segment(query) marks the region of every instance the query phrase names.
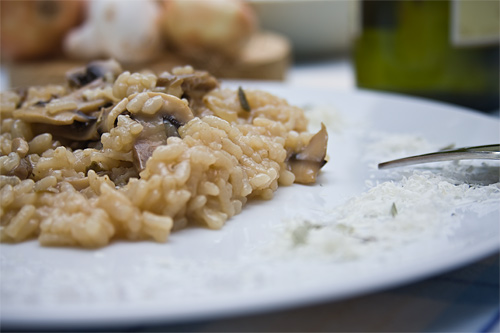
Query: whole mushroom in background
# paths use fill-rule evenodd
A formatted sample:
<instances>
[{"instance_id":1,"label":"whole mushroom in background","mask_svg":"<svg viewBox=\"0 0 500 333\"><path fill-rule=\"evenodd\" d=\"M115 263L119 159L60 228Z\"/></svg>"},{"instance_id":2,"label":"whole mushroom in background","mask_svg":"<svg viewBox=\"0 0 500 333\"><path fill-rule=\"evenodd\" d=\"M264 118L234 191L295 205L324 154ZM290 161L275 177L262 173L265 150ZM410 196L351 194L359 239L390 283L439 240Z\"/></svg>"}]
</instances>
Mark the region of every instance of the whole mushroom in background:
<instances>
[{"instance_id":1,"label":"whole mushroom in background","mask_svg":"<svg viewBox=\"0 0 500 333\"><path fill-rule=\"evenodd\" d=\"M164 0L164 15L162 21L162 29L168 45L176 51L189 58L210 61L215 57L221 60L234 60L239 56L241 51L250 38L257 31L257 18L251 7L243 1L237 0L184 1L180 0Z\"/></svg>"},{"instance_id":2,"label":"whole mushroom in background","mask_svg":"<svg viewBox=\"0 0 500 333\"><path fill-rule=\"evenodd\" d=\"M0 10L1 14L0 25L0 45L1 55L4 60L32 60L56 54L61 50L62 41L69 30L79 24L82 19L83 2L77 1L39 0L41 1L0 1Z\"/></svg>"},{"instance_id":3,"label":"whole mushroom in background","mask_svg":"<svg viewBox=\"0 0 500 333\"><path fill-rule=\"evenodd\" d=\"M86 20L82 26L70 32L66 38L64 44L65 53L72 58L85 60L108 57L124 63L140 63L152 60L157 56L163 45L160 28L161 8L156 1L151 0L133 1L105 0L88 1L88 11Z\"/></svg>"}]
</instances>

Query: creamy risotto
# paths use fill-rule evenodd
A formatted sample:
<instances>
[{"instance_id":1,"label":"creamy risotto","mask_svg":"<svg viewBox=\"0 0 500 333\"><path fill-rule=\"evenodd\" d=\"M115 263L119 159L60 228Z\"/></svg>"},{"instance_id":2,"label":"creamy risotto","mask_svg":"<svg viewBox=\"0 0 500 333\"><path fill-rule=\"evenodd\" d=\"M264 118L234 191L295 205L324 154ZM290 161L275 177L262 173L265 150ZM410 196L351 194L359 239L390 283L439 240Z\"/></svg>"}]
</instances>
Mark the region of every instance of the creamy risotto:
<instances>
[{"instance_id":1,"label":"creamy risotto","mask_svg":"<svg viewBox=\"0 0 500 333\"><path fill-rule=\"evenodd\" d=\"M42 245L100 247L115 239L166 241L170 232L190 224L220 229L228 219L239 213L250 198L271 199L278 186L296 183L315 183L318 172L325 162L327 135L325 127L315 134L307 133L307 120L302 110L273 95L262 91L221 89L217 80L207 72L197 71L188 66L157 74L149 72L132 73L125 71L114 61L99 61L69 72L66 84L34 87L1 93L0 178L0 241L17 242L36 237Z\"/></svg>"}]
</instances>

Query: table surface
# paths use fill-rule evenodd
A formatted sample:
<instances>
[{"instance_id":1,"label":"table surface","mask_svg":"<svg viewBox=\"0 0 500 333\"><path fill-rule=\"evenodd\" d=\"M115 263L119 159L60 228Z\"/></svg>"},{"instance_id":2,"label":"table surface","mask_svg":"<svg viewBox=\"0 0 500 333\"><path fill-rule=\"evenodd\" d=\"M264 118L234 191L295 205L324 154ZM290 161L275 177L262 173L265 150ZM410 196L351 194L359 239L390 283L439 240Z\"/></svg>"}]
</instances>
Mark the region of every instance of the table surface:
<instances>
[{"instance_id":1,"label":"table surface","mask_svg":"<svg viewBox=\"0 0 500 333\"><path fill-rule=\"evenodd\" d=\"M416 283L343 301L333 302L275 312L191 323L163 326L126 328L130 332L163 332L167 331L188 332L260 331L274 332L311 331L396 332L414 331L433 332L500 332L499 321L500 302L499 293L500 258L498 253L462 268ZM353 68L347 60L314 63L296 64L290 71L284 83L296 86L321 87L329 87L338 91L351 91L356 89ZM3 91L9 85L4 70L0 74L0 86Z\"/></svg>"}]
</instances>

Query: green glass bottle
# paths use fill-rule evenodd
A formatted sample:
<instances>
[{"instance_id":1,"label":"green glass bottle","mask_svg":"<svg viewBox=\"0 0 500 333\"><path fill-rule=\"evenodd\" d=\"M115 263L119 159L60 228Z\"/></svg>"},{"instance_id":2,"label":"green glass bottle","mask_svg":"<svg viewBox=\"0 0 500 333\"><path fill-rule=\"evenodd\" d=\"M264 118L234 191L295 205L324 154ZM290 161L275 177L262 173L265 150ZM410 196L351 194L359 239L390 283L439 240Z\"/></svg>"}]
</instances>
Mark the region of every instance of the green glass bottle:
<instances>
[{"instance_id":1,"label":"green glass bottle","mask_svg":"<svg viewBox=\"0 0 500 333\"><path fill-rule=\"evenodd\" d=\"M361 88L382 90L419 96L452 103L487 112L498 110L499 106L499 2L486 0L435 1L429 0L411 0L407 1L361 1L361 31L355 43L355 62L357 85Z\"/></svg>"}]
</instances>

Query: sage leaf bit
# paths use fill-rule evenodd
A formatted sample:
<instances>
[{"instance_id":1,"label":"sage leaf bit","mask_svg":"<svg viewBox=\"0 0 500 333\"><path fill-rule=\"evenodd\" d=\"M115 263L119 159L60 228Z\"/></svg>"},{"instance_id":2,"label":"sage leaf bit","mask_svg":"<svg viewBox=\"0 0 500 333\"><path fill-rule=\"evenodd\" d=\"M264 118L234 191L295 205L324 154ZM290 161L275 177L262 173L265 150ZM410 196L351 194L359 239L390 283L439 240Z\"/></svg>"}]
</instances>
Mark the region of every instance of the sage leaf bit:
<instances>
[{"instance_id":1,"label":"sage leaf bit","mask_svg":"<svg viewBox=\"0 0 500 333\"><path fill-rule=\"evenodd\" d=\"M398 211L395 203L394 201L391 207L391 213L392 217L395 217L398 213Z\"/></svg>"},{"instance_id":2,"label":"sage leaf bit","mask_svg":"<svg viewBox=\"0 0 500 333\"><path fill-rule=\"evenodd\" d=\"M238 96L240 103L241 107L244 111L249 112L251 111L248 101L245 94L241 86L238 89Z\"/></svg>"}]
</instances>

